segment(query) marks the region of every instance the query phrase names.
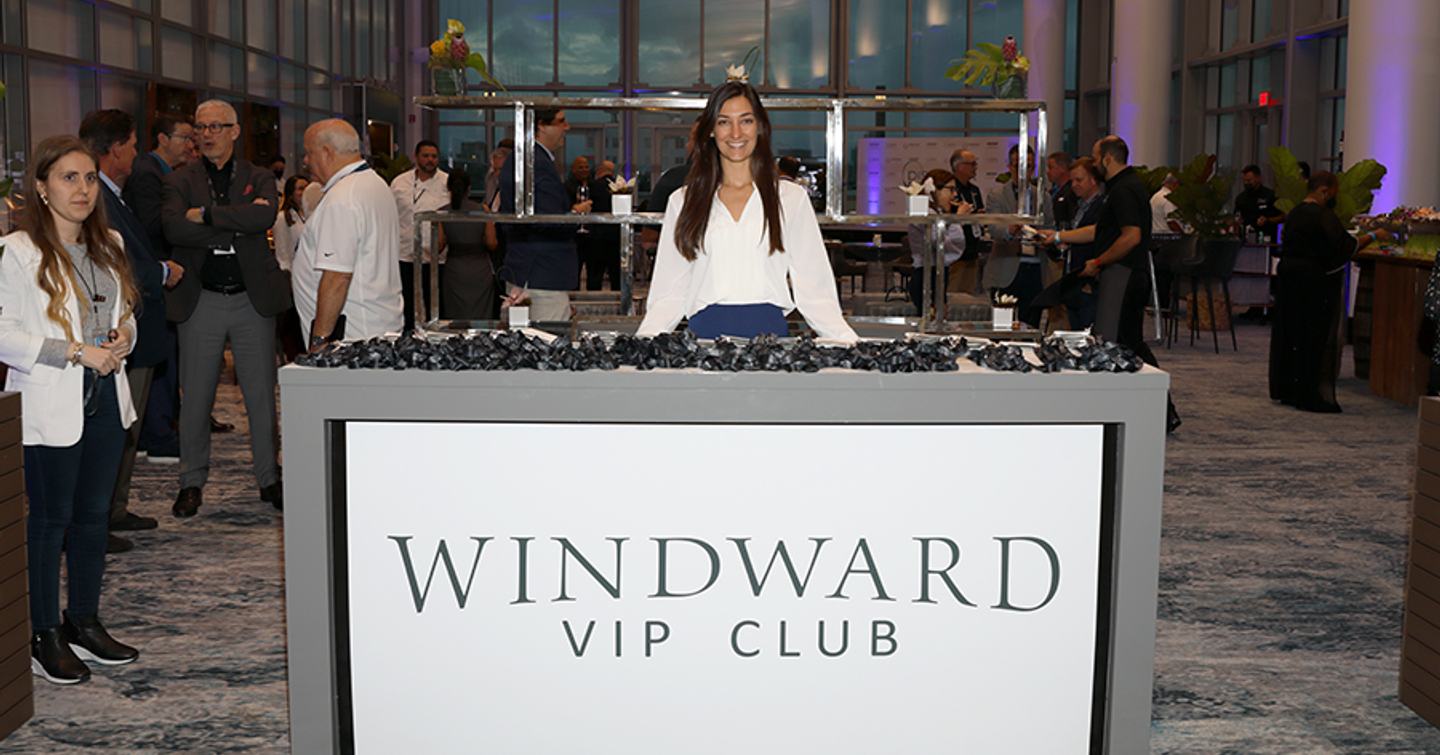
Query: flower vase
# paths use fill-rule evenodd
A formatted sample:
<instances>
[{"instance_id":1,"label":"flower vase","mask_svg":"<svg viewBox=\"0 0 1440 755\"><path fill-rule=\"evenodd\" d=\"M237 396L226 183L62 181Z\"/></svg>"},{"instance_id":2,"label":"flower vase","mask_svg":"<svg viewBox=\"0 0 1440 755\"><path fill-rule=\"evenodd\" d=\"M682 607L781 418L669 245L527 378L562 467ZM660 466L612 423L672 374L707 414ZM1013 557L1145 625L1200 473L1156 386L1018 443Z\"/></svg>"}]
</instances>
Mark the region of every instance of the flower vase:
<instances>
[{"instance_id":1,"label":"flower vase","mask_svg":"<svg viewBox=\"0 0 1440 755\"><path fill-rule=\"evenodd\" d=\"M1026 80L1023 76L1015 75L996 81L993 87L993 93L996 99L1024 99L1026 95Z\"/></svg>"},{"instance_id":2,"label":"flower vase","mask_svg":"<svg viewBox=\"0 0 1440 755\"><path fill-rule=\"evenodd\" d=\"M462 96L466 90L466 68L432 68L431 73L433 94L437 96Z\"/></svg>"}]
</instances>

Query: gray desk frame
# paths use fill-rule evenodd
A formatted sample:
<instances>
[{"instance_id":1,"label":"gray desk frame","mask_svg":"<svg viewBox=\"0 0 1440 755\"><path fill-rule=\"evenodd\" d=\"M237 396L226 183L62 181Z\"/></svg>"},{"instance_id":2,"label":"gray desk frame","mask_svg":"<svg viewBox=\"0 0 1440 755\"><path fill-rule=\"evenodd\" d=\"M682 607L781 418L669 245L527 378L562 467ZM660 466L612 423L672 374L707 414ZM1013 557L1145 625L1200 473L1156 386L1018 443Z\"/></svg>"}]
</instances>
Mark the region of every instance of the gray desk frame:
<instances>
[{"instance_id":1,"label":"gray desk frame","mask_svg":"<svg viewBox=\"0 0 1440 755\"><path fill-rule=\"evenodd\" d=\"M1164 424L1169 375L1152 368L1130 375L992 373L964 362L959 373L888 375L837 370L812 374L710 373L691 371L537 372L437 372L323 369L288 366L280 371L286 468L285 554L288 661L292 751L307 753L337 752L337 680L333 657L331 500L329 486L329 421L346 420L796 423L1100 423L1117 427L1116 496L1105 752L1148 753L1149 741L1165 443ZM876 453L894 459L906 450L881 448ZM1035 468L1044 469L1046 450L1036 449ZM944 459L944 449L936 448L934 459Z\"/></svg>"}]
</instances>

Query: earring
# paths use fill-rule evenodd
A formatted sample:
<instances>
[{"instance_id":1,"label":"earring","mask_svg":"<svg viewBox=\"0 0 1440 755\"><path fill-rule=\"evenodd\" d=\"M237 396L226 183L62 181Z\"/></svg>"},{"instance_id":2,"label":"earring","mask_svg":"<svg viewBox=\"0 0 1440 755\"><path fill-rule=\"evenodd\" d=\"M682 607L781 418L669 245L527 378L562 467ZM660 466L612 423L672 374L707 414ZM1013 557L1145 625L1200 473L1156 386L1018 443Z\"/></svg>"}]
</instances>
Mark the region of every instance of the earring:
<instances>
[{"instance_id":1,"label":"earring","mask_svg":"<svg viewBox=\"0 0 1440 755\"><path fill-rule=\"evenodd\" d=\"M48 199L46 195L40 192L39 197L42 203L48 205Z\"/></svg>"}]
</instances>

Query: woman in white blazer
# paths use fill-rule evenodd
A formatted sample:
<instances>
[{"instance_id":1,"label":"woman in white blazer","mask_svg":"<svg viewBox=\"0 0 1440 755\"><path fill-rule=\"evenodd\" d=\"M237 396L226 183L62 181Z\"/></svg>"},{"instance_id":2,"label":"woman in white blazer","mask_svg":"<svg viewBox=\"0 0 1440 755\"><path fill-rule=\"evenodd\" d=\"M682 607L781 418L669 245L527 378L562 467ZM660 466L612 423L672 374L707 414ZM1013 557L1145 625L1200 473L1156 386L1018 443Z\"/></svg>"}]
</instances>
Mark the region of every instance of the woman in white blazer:
<instances>
[{"instance_id":1,"label":"woman in white blazer","mask_svg":"<svg viewBox=\"0 0 1440 755\"><path fill-rule=\"evenodd\" d=\"M86 681L90 672L83 659L106 665L130 663L139 652L111 638L98 619L108 527L109 507L127 428L136 420L123 363L136 337L134 310L140 300L120 234L108 229L103 207L97 161L78 138L59 135L39 143L24 183L31 191L29 205L19 218L20 230L0 239L0 361L10 366L5 389L21 393L25 483L29 506L27 523L32 672L52 682L66 685ZM67 561L67 611L59 611L59 578L62 543Z\"/></svg>"}]
</instances>

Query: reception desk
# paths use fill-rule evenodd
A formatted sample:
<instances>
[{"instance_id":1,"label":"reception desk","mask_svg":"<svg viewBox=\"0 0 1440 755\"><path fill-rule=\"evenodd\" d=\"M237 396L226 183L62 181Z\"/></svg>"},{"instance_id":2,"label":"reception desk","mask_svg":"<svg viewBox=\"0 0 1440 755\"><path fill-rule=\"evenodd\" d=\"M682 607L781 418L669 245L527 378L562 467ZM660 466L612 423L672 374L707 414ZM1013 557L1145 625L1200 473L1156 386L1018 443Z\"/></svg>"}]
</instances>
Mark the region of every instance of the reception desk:
<instances>
[{"instance_id":1,"label":"reception desk","mask_svg":"<svg viewBox=\"0 0 1440 755\"><path fill-rule=\"evenodd\" d=\"M392 752L1147 752L1149 739L1168 375L1150 367L1133 374L996 374L963 361L957 372L885 375L836 369L809 374L709 373L688 370L556 372L430 372L286 367L280 371L286 463L285 557L291 733L294 752Z\"/></svg>"},{"instance_id":2,"label":"reception desk","mask_svg":"<svg viewBox=\"0 0 1440 755\"><path fill-rule=\"evenodd\" d=\"M1355 257L1361 277L1356 299L1354 347L1357 377L1367 377L1372 393L1413 407L1425 393L1429 371L1429 359L1418 347L1424 291L1434 262L1421 259L1362 252Z\"/></svg>"}]
</instances>

